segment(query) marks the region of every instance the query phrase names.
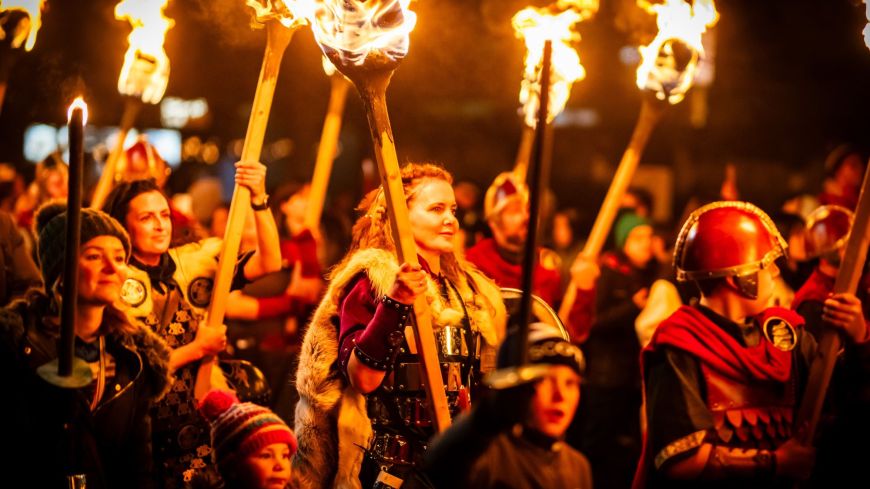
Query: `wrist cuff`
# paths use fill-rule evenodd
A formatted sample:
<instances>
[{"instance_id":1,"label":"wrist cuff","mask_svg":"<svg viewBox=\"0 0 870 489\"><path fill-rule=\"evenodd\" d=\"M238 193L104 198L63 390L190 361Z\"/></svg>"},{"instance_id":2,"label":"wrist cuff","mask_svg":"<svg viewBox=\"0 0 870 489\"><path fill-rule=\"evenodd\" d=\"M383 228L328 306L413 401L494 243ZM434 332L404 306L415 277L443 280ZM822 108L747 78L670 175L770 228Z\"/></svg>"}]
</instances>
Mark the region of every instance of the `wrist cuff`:
<instances>
[{"instance_id":1,"label":"wrist cuff","mask_svg":"<svg viewBox=\"0 0 870 489\"><path fill-rule=\"evenodd\" d=\"M413 306L402 303L391 298L385 295L381 300L383 304L390 307L398 312L403 316L407 316Z\"/></svg>"}]
</instances>

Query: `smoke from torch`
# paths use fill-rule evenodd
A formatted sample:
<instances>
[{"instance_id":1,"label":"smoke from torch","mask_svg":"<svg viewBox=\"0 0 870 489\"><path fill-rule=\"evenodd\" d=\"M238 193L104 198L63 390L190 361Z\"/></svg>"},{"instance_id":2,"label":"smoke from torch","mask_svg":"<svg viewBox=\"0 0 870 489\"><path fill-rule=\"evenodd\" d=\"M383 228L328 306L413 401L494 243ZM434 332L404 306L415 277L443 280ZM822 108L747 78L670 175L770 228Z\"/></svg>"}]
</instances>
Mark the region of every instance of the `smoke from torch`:
<instances>
[{"instance_id":1,"label":"smoke from torch","mask_svg":"<svg viewBox=\"0 0 870 489\"><path fill-rule=\"evenodd\" d=\"M118 82L118 91L123 95L139 98L146 103L155 104L159 103L165 92L168 82L170 66L168 57L163 46L166 33L175 23L163 14L169 0L122 0L115 8L115 19L129 21L133 29L128 37L129 45L120 74Z\"/></svg>"},{"instance_id":2,"label":"smoke from torch","mask_svg":"<svg viewBox=\"0 0 870 489\"><path fill-rule=\"evenodd\" d=\"M574 82L585 78L586 72L580 61L579 55L572 45L580 40L580 35L574 30L579 23L593 16L598 11L598 0L562 0L547 8L528 7L518 12L511 20L516 36L524 40L527 50L525 60L525 69L519 97L523 108L525 124L531 128L535 127L539 103L540 79L540 67L545 40L549 40L553 42L551 83L549 93L548 123L552 121L564 108L570 95L570 91Z\"/></svg>"},{"instance_id":3,"label":"smoke from torch","mask_svg":"<svg viewBox=\"0 0 870 489\"><path fill-rule=\"evenodd\" d=\"M653 91L657 98L672 104L679 103L692 85L699 61L704 54L702 36L708 27L713 27L719 18L713 0L697 0L691 5L684 0L666 0L662 3L652 4L645 0L638 0L638 5L648 12L657 16L658 33L650 44L639 48L642 61L637 71L637 85L639 89Z\"/></svg>"},{"instance_id":4,"label":"smoke from torch","mask_svg":"<svg viewBox=\"0 0 870 489\"><path fill-rule=\"evenodd\" d=\"M41 26L41 13L44 7L45 0L5 0L0 3L0 11L21 11L27 14L30 19L26 22L21 20L12 35L11 46L17 50L23 44L26 51L31 51L35 44L37 34ZM0 28L0 41L5 40L6 33L4 28ZM5 15L0 19L0 27L5 27L2 24L8 21L9 17Z\"/></svg>"}]
</instances>

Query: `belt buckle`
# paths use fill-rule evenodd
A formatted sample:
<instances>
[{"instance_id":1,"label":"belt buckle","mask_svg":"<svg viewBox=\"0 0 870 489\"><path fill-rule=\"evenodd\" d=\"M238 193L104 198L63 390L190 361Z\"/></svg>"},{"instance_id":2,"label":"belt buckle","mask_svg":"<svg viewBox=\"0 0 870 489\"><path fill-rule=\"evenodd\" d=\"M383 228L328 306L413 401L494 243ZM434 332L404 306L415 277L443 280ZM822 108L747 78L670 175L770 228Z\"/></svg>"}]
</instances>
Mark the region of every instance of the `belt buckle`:
<instances>
[{"instance_id":1,"label":"belt buckle","mask_svg":"<svg viewBox=\"0 0 870 489\"><path fill-rule=\"evenodd\" d=\"M376 435L371 451L375 453L380 460L390 464L409 465L413 464L412 458L413 448L410 442L404 436L388 433L385 433Z\"/></svg>"}]
</instances>

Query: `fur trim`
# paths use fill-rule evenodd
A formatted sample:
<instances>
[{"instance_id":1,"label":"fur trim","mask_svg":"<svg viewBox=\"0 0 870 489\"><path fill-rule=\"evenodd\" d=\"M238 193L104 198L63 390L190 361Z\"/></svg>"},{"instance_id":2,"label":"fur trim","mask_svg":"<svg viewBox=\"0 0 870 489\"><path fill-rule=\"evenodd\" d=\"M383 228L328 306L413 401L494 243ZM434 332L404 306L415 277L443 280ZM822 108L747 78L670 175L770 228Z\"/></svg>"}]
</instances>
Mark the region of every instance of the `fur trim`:
<instances>
[{"instance_id":1,"label":"fur trim","mask_svg":"<svg viewBox=\"0 0 870 489\"><path fill-rule=\"evenodd\" d=\"M364 272L372 284L376 297L383 297L392 286L399 267L394 254L380 249L364 249L354 254L344 267L334 270L326 294L314 314L303 341L296 381L300 400L296 407L295 430L300 447L293 461L295 481L301 489L330 487L345 488L360 488L358 475L363 459L363 447L367 447L372 434L371 423L366 414L365 398L349 385L338 367L338 329L334 321L340 314L340 300L354 277ZM460 324L464 315L460 300L465 303L472 329L479 332L493 349L504 335L505 314L498 287L473 267L468 266L470 281L464 277L455 285L460 297L450 289L447 302L443 299L434 280L429 279L427 296L432 314L434 329Z\"/></svg>"},{"instance_id":2,"label":"fur trim","mask_svg":"<svg viewBox=\"0 0 870 489\"><path fill-rule=\"evenodd\" d=\"M138 352L143 362L143 370L142 375L146 376L145 381L149 383L151 388L151 402L156 402L163 398L169 391L174 382L174 378L170 371L169 363L171 351L162 338L155 333L148 327L134 323L135 330L128 334L117 332L111 334L123 345Z\"/></svg>"}]
</instances>

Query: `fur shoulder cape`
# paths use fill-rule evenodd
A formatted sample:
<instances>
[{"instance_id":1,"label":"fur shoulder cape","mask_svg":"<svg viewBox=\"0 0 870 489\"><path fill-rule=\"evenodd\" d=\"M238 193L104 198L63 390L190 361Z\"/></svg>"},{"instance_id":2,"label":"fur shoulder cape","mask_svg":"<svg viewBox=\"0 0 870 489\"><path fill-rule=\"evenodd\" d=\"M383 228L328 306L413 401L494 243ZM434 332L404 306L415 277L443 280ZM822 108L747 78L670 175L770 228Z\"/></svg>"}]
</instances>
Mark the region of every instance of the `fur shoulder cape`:
<instances>
[{"instance_id":1,"label":"fur shoulder cape","mask_svg":"<svg viewBox=\"0 0 870 489\"><path fill-rule=\"evenodd\" d=\"M307 329L300 354L296 385L300 398L296 408L295 429L299 447L293 462L293 475L300 488L360 488L358 474L372 433L371 424L366 412L365 398L348 383L338 366L338 329L336 321L340 313L340 301L354 277L364 272L373 285L375 297L382 297L393 285L399 266L394 254L382 249L365 249L356 252L344 266L334 271L328 288ZM466 273L455 285L468 313L472 329L479 332L492 353L504 336L506 313L498 287L469 263L461 263ZM434 329L460 324L464 315L457 300L443 299L434 280L428 279L427 297L431 311Z\"/></svg>"}]
</instances>

